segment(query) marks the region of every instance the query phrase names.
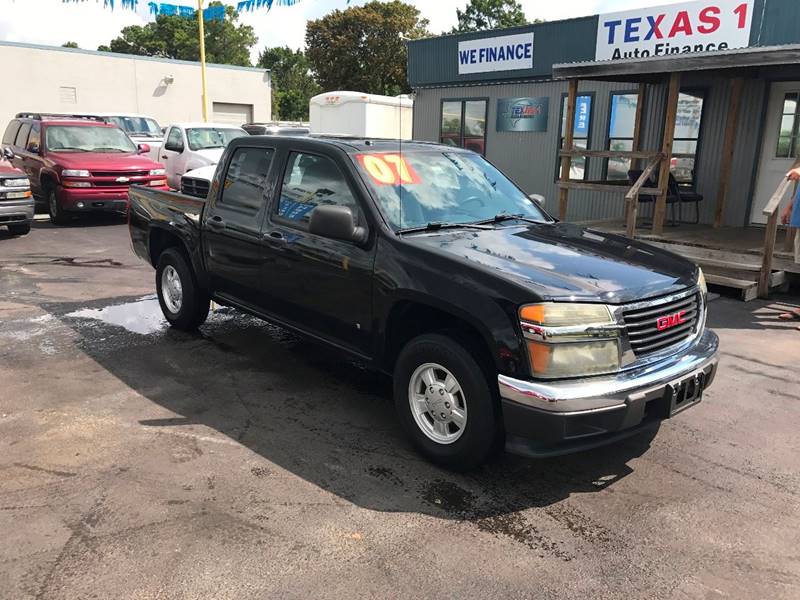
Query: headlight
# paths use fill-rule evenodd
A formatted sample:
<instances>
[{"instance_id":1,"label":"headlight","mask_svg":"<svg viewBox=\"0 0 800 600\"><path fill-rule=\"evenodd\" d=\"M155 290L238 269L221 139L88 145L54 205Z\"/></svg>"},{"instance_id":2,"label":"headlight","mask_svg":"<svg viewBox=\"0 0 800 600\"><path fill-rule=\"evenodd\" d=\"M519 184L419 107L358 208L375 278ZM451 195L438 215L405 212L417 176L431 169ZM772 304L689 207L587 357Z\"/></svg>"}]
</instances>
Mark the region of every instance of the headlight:
<instances>
[{"instance_id":1,"label":"headlight","mask_svg":"<svg viewBox=\"0 0 800 600\"><path fill-rule=\"evenodd\" d=\"M619 370L619 348L617 340L609 340L586 342L574 342L554 344L535 342L528 340L528 348L533 374L538 377L549 378L563 378L611 373Z\"/></svg>"},{"instance_id":2,"label":"headlight","mask_svg":"<svg viewBox=\"0 0 800 600\"><path fill-rule=\"evenodd\" d=\"M563 378L612 373L620 370L620 349L619 338L621 330L613 318L610 310L605 304L543 303L523 306L519 310L520 322L526 342L532 372L534 376L542 378Z\"/></svg>"},{"instance_id":3,"label":"headlight","mask_svg":"<svg viewBox=\"0 0 800 600\"><path fill-rule=\"evenodd\" d=\"M166 173L165 169L164 168L160 168L158 169L153 169L149 171L149 175L154 176L165 175Z\"/></svg>"},{"instance_id":4,"label":"headlight","mask_svg":"<svg viewBox=\"0 0 800 600\"><path fill-rule=\"evenodd\" d=\"M83 170L63 169L62 172L62 176L69 177L90 177L90 172L87 170Z\"/></svg>"},{"instance_id":5,"label":"headlight","mask_svg":"<svg viewBox=\"0 0 800 600\"><path fill-rule=\"evenodd\" d=\"M18 178L16 179L10 179L0 180L0 187L29 187L29 182L27 178Z\"/></svg>"}]
</instances>

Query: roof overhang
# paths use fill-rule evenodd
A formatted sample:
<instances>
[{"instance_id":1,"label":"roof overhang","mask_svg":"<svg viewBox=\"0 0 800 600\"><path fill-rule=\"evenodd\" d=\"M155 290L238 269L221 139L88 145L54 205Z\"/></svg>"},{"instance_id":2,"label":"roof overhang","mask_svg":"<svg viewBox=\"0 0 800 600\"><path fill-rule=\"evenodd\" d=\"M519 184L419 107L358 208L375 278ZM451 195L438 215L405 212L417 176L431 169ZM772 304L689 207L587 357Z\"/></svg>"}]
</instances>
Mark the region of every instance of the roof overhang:
<instances>
[{"instance_id":1,"label":"roof overhang","mask_svg":"<svg viewBox=\"0 0 800 600\"><path fill-rule=\"evenodd\" d=\"M578 63L561 63L553 66L553 79L578 79L624 81L644 81L662 79L664 75L675 72L722 71L732 69L749 70L761 67L800 64L800 45L783 45L779 46L757 47L709 52L673 54L643 58L609 60Z\"/></svg>"}]
</instances>

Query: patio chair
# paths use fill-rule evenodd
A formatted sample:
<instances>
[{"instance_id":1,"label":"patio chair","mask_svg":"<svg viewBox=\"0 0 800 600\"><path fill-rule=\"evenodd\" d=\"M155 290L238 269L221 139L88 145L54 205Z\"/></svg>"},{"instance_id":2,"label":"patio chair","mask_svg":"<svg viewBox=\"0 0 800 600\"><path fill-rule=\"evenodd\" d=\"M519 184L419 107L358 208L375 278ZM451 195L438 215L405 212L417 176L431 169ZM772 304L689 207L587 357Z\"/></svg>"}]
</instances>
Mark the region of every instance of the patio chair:
<instances>
[{"instance_id":1,"label":"patio chair","mask_svg":"<svg viewBox=\"0 0 800 600\"><path fill-rule=\"evenodd\" d=\"M668 186L669 186L668 194L671 196L676 195L679 199L679 221L683 223L699 224L700 216L699 204L703 201L704 197L695 191L692 187L679 185L672 173L670 173ZM682 219L682 205L692 203L695 205L695 216L694 221L689 222Z\"/></svg>"}]
</instances>

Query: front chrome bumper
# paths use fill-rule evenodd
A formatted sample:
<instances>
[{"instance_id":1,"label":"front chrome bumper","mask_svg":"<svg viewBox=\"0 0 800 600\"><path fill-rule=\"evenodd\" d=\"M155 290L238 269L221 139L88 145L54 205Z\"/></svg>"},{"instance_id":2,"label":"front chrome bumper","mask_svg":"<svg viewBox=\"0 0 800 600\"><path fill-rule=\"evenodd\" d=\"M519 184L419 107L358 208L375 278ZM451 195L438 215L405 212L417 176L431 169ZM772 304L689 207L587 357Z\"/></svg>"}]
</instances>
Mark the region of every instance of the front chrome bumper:
<instances>
[{"instance_id":1,"label":"front chrome bumper","mask_svg":"<svg viewBox=\"0 0 800 600\"><path fill-rule=\"evenodd\" d=\"M31 222L34 218L34 202L32 198L27 199L13 200L4 200L0 201L0 225L15 224L22 224Z\"/></svg>"},{"instance_id":2,"label":"front chrome bumper","mask_svg":"<svg viewBox=\"0 0 800 600\"><path fill-rule=\"evenodd\" d=\"M625 407L630 401L657 388L663 388L694 373L707 370L717 364L718 336L710 330L706 330L693 345L676 355L640 368L622 372L616 375L575 380L549 381L532 381L515 379L504 375L498 375L499 395L505 400L536 409L565 416L610 411Z\"/></svg>"}]
</instances>

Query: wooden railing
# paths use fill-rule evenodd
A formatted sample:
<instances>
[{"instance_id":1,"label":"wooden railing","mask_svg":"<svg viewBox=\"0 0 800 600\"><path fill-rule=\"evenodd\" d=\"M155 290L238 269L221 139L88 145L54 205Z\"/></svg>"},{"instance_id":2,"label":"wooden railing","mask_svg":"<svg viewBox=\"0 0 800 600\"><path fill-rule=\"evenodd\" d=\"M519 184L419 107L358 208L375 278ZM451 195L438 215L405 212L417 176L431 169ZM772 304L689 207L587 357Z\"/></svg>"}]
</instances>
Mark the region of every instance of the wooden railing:
<instances>
[{"instance_id":1,"label":"wooden railing","mask_svg":"<svg viewBox=\"0 0 800 600\"><path fill-rule=\"evenodd\" d=\"M772 266L777 234L780 205L789 189L795 190L796 187L792 181L787 178L783 179L763 210L763 214L767 216L767 220L761 270L760 272L758 286L758 296L761 298L767 298L769 292L770 282L772 274ZM800 161L797 161L793 168L800 166Z\"/></svg>"},{"instance_id":2,"label":"wooden railing","mask_svg":"<svg viewBox=\"0 0 800 600\"><path fill-rule=\"evenodd\" d=\"M570 158L570 164L573 157L620 158L632 161L649 160L638 180L628 190L628 182L600 181L582 181L565 178L562 172L562 179L556 184L563 190L585 190L601 192L613 192L618 193L625 192L626 210L626 235L631 238L635 237L638 212L638 199L639 195L661 196L664 192L663 187L644 187L645 184L664 159L664 154L660 152L644 151L611 151L587 150L574 148L570 150L560 150L559 155L563 158ZM560 218L564 218L564 214L560 214Z\"/></svg>"}]
</instances>

